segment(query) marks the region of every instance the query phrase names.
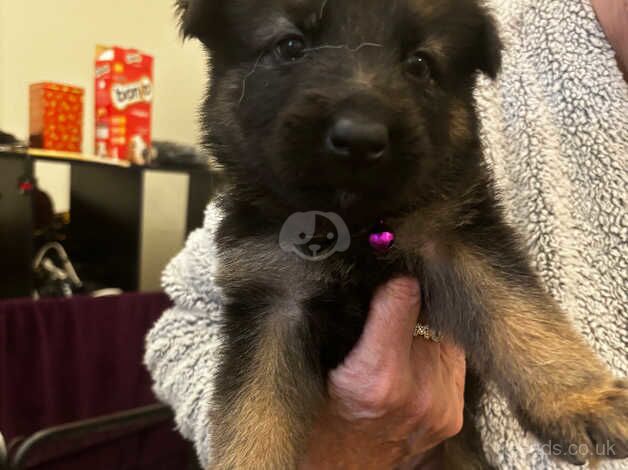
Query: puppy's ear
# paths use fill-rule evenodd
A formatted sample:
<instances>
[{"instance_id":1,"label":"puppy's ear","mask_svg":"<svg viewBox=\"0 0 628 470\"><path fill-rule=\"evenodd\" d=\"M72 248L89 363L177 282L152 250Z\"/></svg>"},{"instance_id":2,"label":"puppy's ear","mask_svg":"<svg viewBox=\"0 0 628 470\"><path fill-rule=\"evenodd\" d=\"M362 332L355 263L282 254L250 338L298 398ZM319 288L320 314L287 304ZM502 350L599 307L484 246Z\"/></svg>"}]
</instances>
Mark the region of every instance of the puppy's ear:
<instances>
[{"instance_id":1,"label":"puppy's ear","mask_svg":"<svg viewBox=\"0 0 628 470\"><path fill-rule=\"evenodd\" d=\"M503 45L499 35L495 21L491 15L486 13L480 26L480 30L478 36L478 42L476 46L478 53L477 68L492 79L496 78L501 68L502 60L502 51Z\"/></svg>"},{"instance_id":2,"label":"puppy's ear","mask_svg":"<svg viewBox=\"0 0 628 470\"><path fill-rule=\"evenodd\" d=\"M182 35L186 38L194 37L204 42L209 41L210 33L213 37L220 7L224 0L175 0L175 6L180 22L180 27Z\"/></svg>"}]
</instances>

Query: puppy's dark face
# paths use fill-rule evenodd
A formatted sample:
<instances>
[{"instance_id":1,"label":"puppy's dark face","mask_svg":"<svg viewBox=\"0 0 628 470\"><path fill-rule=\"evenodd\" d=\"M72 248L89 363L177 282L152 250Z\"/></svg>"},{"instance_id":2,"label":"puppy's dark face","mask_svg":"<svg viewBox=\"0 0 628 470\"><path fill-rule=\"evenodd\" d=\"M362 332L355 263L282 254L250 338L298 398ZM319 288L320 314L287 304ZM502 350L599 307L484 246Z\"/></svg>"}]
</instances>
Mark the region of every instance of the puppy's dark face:
<instances>
[{"instance_id":1,"label":"puppy's dark face","mask_svg":"<svg viewBox=\"0 0 628 470\"><path fill-rule=\"evenodd\" d=\"M198 37L208 48L211 58L211 90L203 109L208 144L219 161L243 189L296 211L314 210L338 212L352 220L372 220L405 207L456 194L479 166L480 156L472 94L477 71L496 76L500 62L500 43L491 19L475 0L179 0L185 35Z\"/></svg>"}]
</instances>

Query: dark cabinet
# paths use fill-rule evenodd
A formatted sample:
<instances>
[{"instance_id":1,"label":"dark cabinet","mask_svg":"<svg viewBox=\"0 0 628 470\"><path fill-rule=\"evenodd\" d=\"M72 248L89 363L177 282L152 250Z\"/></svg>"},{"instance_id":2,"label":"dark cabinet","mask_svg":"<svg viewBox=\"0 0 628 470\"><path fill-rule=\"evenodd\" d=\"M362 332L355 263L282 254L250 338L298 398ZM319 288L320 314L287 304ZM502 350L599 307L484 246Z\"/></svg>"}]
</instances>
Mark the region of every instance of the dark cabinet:
<instances>
[{"instance_id":1,"label":"dark cabinet","mask_svg":"<svg viewBox=\"0 0 628 470\"><path fill-rule=\"evenodd\" d=\"M113 287L128 291L151 291L159 289L159 277L164 265L181 248L188 233L202 225L204 209L218 186L219 175L205 169L154 169L139 167L124 167L72 160L67 162L71 165L70 203L70 221L64 245L81 278L96 287ZM24 178L33 178L31 158L24 155L0 153L0 263L1 269L0 298L27 296L32 292L33 224L32 194L19 188Z\"/></svg>"},{"instance_id":2,"label":"dark cabinet","mask_svg":"<svg viewBox=\"0 0 628 470\"><path fill-rule=\"evenodd\" d=\"M32 174L32 163L22 155L8 154L0 157L0 298L30 296L32 289L31 269L32 255L32 231L33 221L32 200L29 182Z\"/></svg>"}]
</instances>

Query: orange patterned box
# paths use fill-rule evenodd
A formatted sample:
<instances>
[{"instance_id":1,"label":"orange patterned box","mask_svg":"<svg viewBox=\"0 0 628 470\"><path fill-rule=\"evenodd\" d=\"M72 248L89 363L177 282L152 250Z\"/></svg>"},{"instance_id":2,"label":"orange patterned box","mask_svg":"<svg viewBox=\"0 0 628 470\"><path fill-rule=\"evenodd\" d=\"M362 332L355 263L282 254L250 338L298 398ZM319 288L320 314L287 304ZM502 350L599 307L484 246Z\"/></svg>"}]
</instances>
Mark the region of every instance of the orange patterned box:
<instances>
[{"instance_id":1,"label":"orange patterned box","mask_svg":"<svg viewBox=\"0 0 628 470\"><path fill-rule=\"evenodd\" d=\"M51 150L75 152L81 152L82 148L83 104L84 89L72 86L47 82L30 85L30 147Z\"/></svg>"}]
</instances>

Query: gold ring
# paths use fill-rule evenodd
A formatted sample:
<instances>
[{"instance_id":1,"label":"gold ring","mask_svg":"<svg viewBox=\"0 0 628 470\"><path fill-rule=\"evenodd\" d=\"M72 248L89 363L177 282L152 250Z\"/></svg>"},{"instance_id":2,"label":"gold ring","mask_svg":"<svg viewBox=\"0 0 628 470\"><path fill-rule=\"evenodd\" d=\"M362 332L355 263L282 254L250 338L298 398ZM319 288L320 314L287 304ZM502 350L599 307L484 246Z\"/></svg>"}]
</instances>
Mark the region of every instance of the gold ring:
<instances>
[{"instance_id":1,"label":"gold ring","mask_svg":"<svg viewBox=\"0 0 628 470\"><path fill-rule=\"evenodd\" d=\"M441 333L437 333L428 327L424 325L418 324L415 326L413 335L415 338L419 336L436 343L440 343L443 337Z\"/></svg>"}]
</instances>

